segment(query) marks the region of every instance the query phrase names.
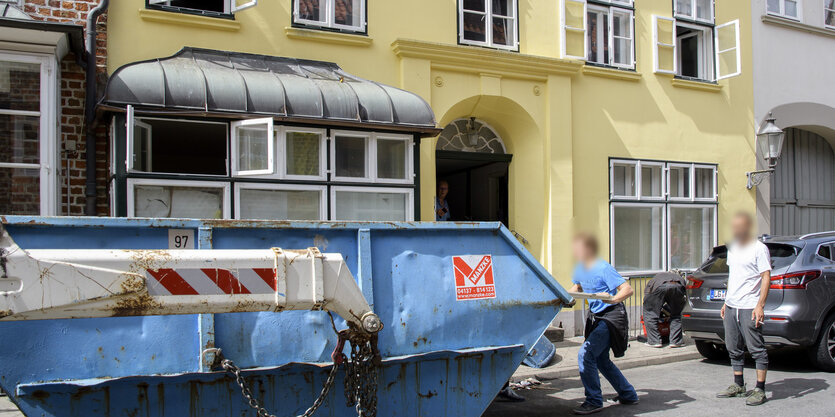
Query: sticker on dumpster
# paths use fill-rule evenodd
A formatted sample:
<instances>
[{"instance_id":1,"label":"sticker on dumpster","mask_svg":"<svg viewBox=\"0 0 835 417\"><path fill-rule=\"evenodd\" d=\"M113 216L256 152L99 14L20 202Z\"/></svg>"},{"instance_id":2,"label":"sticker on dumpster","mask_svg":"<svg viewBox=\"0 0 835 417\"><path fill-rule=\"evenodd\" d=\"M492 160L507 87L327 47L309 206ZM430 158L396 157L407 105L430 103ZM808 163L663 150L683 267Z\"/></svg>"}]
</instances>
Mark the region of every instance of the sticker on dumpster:
<instances>
[{"instance_id":1,"label":"sticker on dumpster","mask_svg":"<svg viewBox=\"0 0 835 417\"><path fill-rule=\"evenodd\" d=\"M453 256L453 265L456 288L456 297L458 301L465 300L486 299L495 298L495 288L493 272L492 255L463 255L461 256Z\"/></svg>"}]
</instances>

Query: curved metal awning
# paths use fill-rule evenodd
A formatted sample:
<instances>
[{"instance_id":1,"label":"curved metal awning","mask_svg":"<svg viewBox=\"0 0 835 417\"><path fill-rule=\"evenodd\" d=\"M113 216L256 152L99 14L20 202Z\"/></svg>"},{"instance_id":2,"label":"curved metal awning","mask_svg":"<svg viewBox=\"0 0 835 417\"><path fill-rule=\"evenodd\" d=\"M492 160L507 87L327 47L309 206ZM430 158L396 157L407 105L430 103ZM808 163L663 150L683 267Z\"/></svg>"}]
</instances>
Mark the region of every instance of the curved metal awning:
<instances>
[{"instance_id":1,"label":"curved metal awning","mask_svg":"<svg viewBox=\"0 0 835 417\"><path fill-rule=\"evenodd\" d=\"M118 110L132 104L138 111L162 113L191 114L214 114L237 118L254 116L271 116L281 120L330 125L404 130L431 135L438 134L434 114L427 102L415 94L389 86L359 78L344 71L335 63L185 47L171 57L133 63L119 68L110 78L100 105L103 109Z\"/></svg>"}]
</instances>

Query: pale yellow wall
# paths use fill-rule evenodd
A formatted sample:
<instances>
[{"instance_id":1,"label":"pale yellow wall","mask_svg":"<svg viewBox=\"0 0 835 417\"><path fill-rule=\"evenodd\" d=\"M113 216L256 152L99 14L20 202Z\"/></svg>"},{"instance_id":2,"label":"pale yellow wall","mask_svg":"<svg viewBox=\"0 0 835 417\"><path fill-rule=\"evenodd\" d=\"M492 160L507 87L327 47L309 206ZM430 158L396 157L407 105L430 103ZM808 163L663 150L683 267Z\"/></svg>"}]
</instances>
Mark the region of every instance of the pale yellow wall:
<instances>
[{"instance_id":1,"label":"pale yellow wall","mask_svg":"<svg viewBox=\"0 0 835 417\"><path fill-rule=\"evenodd\" d=\"M433 107L440 127L459 117L477 117L489 123L502 136L513 159L510 168L510 226L530 241L529 249L567 286L571 264L567 243L576 227L597 232L607 256L609 232L608 157L623 157L719 163L719 211L720 239L730 214L738 210L755 211L754 195L745 189L745 172L754 168L751 61L750 8L743 2L717 1L717 23L739 18L741 22L743 75L719 82L719 91L703 91L674 86L671 77L652 73L652 13L671 17L671 0L637 0L636 22L638 80L613 79L585 73L581 62L559 59L560 37L558 0L519 0L521 52L501 52L481 48L457 46L457 13L455 0L369 0L368 23L370 45L353 45L287 38L284 29L290 26L291 0L261 0L259 5L236 15L237 30L213 29L210 18L185 18L189 25L151 21L157 14L142 12L145 0L120 0L112 3L108 18L108 67L110 71L130 62L171 55L184 46L190 46L330 61L359 76L403 88L423 96ZM421 146L421 207L424 220L431 219L434 190L434 139L425 139Z\"/></svg>"}]
</instances>

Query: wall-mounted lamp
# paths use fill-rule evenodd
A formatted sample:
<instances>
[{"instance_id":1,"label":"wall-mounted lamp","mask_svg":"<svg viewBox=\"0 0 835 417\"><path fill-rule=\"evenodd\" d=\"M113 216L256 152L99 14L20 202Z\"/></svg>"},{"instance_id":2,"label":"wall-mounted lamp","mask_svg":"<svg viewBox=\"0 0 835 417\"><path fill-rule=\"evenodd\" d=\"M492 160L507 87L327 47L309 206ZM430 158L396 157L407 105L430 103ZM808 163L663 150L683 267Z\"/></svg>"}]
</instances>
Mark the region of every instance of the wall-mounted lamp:
<instances>
[{"instance_id":1,"label":"wall-mounted lamp","mask_svg":"<svg viewBox=\"0 0 835 417\"><path fill-rule=\"evenodd\" d=\"M747 189L751 189L755 186L761 185L762 181L774 172L777 162L781 155L785 133L774 123L775 119L770 112L765 122L760 128L756 137L758 153L763 156L768 169L754 171L746 173L748 180L747 185Z\"/></svg>"},{"instance_id":2,"label":"wall-mounted lamp","mask_svg":"<svg viewBox=\"0 0 835 417\"><path fill-rule=\"evenodd\" d=\"M478 130L476 127L476 121L475 117L471 117L467 123L467 131L466 133L470 147L475 147L478 143L479 137Z\"/></svg>"}]
</instances>

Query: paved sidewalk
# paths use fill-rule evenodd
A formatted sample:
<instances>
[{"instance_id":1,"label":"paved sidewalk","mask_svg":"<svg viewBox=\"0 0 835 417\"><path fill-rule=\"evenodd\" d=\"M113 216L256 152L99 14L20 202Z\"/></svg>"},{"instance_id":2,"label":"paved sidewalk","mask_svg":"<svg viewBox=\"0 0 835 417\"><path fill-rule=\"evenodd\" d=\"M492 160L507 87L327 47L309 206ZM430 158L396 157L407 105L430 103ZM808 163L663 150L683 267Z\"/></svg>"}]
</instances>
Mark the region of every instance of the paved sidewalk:
<instances>
[{"instance_id":1,"label":"paved sidewalk","mask_svg":"<svg viewBox=\"0 0 835 417\"><path fill-rule=\"evenodd\" d=\"M632 340L624 357L612 360L621 370L638 367L684 361L701 358L693 343L689 341L685 347L672 349L666 346L662 348L651 348L640 342ZM545 368L537 369L521 366L514 374L510 380L519 381L531 377L535 377L540 380L546 380L579 376L577 356L584 339L580 337L574 337L555 344L557 349L555 363Z\"/></svg>"}]
</instances>

